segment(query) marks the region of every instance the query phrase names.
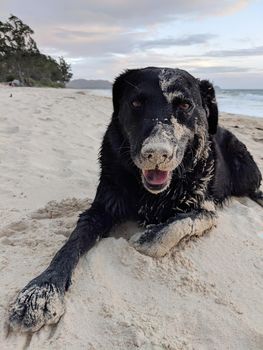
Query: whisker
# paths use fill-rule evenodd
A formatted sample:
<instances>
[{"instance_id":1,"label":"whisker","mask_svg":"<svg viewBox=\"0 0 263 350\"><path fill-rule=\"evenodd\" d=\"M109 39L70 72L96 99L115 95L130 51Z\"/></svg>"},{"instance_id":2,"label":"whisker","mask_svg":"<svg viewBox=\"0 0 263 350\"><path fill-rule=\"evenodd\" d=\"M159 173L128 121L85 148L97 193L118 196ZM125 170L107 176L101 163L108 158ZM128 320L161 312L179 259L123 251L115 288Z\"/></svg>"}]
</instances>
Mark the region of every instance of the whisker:
<instances>
[{"instance_id":1,"label":"whisker","mask_svg":"<svg viewBox=\"0 0 263 350\"><path fill-rule=\"evenodd\" d=\"M139 91L139 88L135 85L125 79L124 81L131 86L135 88Z\"/></svg>"}]
</instances>

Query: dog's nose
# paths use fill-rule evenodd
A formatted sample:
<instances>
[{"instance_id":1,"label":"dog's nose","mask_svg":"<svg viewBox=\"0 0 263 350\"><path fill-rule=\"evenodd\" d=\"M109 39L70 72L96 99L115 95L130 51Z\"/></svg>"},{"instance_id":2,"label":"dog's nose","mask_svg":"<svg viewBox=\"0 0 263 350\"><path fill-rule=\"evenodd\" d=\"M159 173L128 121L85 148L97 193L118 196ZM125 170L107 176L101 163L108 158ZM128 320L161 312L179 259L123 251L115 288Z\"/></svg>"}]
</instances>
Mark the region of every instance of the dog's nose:
<instances>
[{"instance_id":1,"label":"dog's nose","mask_svg":"<svg viewBox=\"0 0 263 350\"><path fill-rule=\"evenodd\" d=\"M141 153L141 154L144 159L156 164L170 160L172 157L173 152L172 148L167 145L161 145L155 144L157 145L146 145L142 148Z\"/></svg>"}]
</instances>

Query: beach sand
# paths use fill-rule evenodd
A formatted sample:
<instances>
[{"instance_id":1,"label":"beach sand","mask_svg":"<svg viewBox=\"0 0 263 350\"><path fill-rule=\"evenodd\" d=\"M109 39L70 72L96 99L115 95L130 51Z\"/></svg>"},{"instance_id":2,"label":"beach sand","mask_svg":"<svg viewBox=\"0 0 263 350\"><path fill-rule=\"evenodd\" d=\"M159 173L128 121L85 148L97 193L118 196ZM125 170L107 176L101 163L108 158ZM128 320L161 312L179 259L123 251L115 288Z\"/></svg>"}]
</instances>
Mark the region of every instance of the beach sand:
<instances>
[{"instance_id":1,"label":"beach sand","mask_svg":"<svg viewBox=\"0 0 263 350\"><path fill-rule=\"evenodd\" d=\"M156 349L211 350L216 349L263 350L263 208L247 198L233 198L225 208L219 210L218 226L209 233L182 246L174 248L167 256L158 260L142 255L132 248L123 237L138 230L135 224L128 223L116 229L113 236L100 242L80 260L73 277L73 284L66 296L66 312L57 325L43 328L34 335L7 333L5 322L8 304L27 282L44 270L53 256L70 234L80 212L89 206L95 193L99 171L97 156L103 134L111 117L112 105L110 98L93 96L89 92L66 89L14 88L0 86L1 113L0 118L0 215L1 219L0 234L0 349L82 349L103 350ZM263 172L263 119L223 114L219 122L236 134L247 146Z\"/></svg>"}]
</instances>

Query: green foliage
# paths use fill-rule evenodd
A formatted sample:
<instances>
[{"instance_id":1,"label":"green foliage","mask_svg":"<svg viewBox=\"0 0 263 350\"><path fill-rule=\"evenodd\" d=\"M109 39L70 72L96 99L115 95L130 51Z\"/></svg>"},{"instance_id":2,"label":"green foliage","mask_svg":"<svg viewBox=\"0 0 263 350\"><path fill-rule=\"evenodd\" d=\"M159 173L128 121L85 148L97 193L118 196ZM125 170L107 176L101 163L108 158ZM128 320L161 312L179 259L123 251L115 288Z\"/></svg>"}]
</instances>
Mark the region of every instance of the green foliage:
<instances>
[{"instance_id":1,"label":"green foliage","mask_svg":"<svg viewBox=\"0 0 263 350\"><path fill-rule=\"evenodd\" d=\"M71 70L71 66L65 61L63 57L60 57L59 59L59 63L60 69L62 76L62 80L63 82L67 82L70 81L71 78L73 74L72 74Z\"/></svg>"},{"instance_id":2,"label":"green foliage","mask_svg":"<svg viewBox=\"0 0 263 350\"><path fill-rule=\"evenodd\" d=\"M65 83L69 81L72 76L70 65L66 63L63 57L60 57L58 62L54 59L41 53L38 48L36 43L32 37L34 33L32 29L15 16L11 15L6 22L0 22L0 81L11 81L14 79L18 79L23 85L32 86L41 86L64 87Z\"/></svg>"},{"instance_id":3,"label":"green foliage","mask_svg":"<svg viewBox=\"0 0 263 350\"><path fill-rule=\"evenodd\" d=\"M15 80L15 76L11 74L7 74L9 75L6 75L6 80L4 81L9 82L10 82L14 80Z\"/></svg>"}]
</instances>

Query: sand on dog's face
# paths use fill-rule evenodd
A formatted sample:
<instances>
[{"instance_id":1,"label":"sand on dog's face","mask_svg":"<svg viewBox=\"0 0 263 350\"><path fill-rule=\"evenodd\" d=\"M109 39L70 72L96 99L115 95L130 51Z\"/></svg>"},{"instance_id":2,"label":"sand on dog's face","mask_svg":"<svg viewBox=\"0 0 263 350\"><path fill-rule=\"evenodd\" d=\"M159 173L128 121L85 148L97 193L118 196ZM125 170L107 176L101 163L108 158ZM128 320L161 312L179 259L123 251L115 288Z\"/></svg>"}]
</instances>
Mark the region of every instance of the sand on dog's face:
<instances>
[{"instance_id":1,"label":"sand on dog's face","mask_svg":"<svg viewBox=\"0 0 263 350\"><path fill-rule=\"evenodd\" d=\"M200 349L263 349L262 297L263 241L258 235L263 226L263 211L257 204L248 199L233 199L228 208L219 212L219 224L210 234L175 249L160 261L137 253L122 236L136 232L137 227L128 223L115 229L114 236L100 242L86 255L82 258L73 276L73 284L65 298L66 312L57 326L44 328L32 336L12 334L5 338L4 316L0 318L1 349L59 349L68 347L74 349ZM95 191L98 177L97 152L101 137L111 115L111 103L109 99L79 94L71 90L35 89L12 89L13 99L8 100L10 89L0 88L0 96L5 113L1 114L0 150L2 158L1 184L0 271L0 314L4 315L9 304L18 290L45 268L56 251L65 241L74 227L79 213L90 205L90 200L69 198L74 195L80 198L92 197ZM263 119L259 120L231 117L223 119L224 124L237 134L248 146L262 170ZM52 199L57 199L47 205L43 204ZM19 108L20 114L15 113Z\"/></svg>"}]
</instances>

